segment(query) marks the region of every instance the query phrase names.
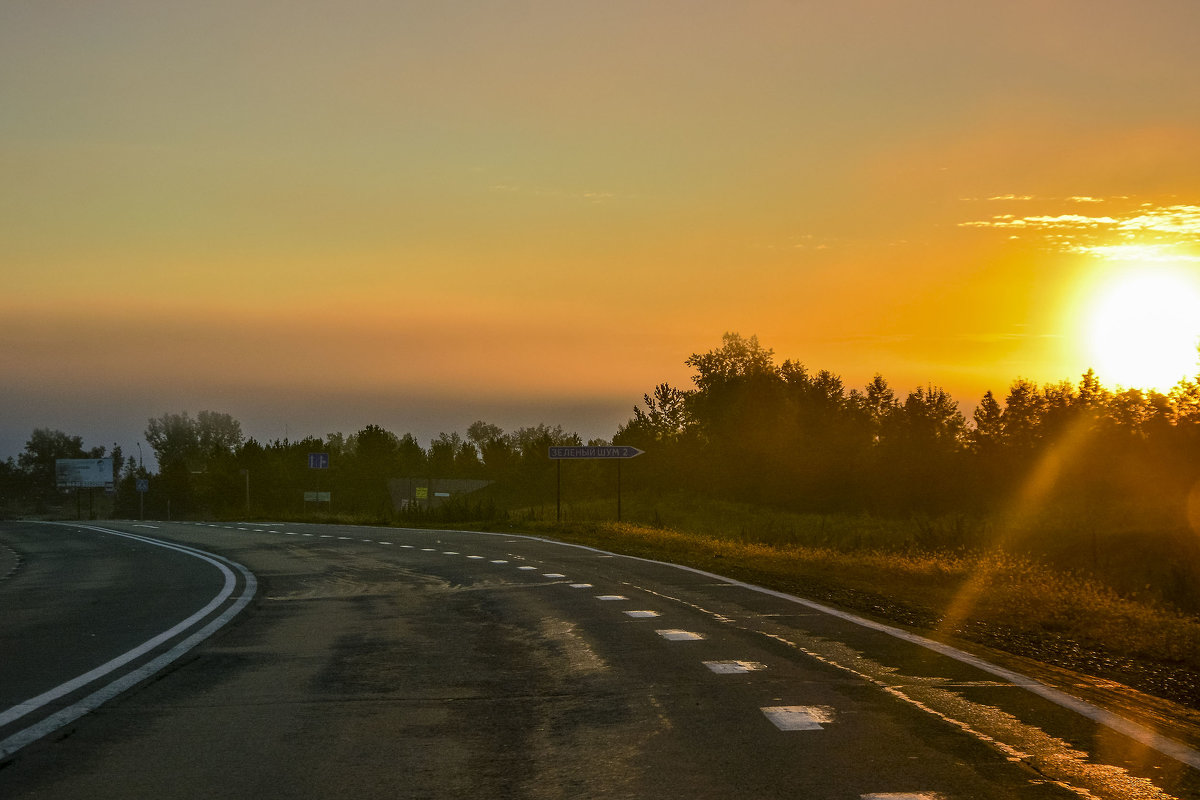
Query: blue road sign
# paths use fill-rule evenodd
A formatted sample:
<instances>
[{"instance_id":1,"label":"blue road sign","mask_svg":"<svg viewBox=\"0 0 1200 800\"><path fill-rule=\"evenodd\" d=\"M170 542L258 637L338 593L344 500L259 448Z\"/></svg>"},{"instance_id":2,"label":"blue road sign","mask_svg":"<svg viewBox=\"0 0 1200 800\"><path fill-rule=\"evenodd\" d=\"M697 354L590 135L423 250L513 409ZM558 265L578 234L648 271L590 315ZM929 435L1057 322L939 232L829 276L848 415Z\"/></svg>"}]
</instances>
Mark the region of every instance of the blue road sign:
<instances>
[{"instance_id":1,"label":"blue road sign","mask_svg":"<svg viewBox=\"0 0 1200 800\"><path fill-rule=\"evenodd\" d=\"M148 492L149 488L149 479L136 479L136 491L142 493Z\"/></svg>"},{"instance_id":2,"label":"blue road sign","mask_svg":"<svg viewBox=\"0 0 1200 800\"><path fill-rule=\"evenodd\" d=\"M549 459L627 459L636 457L646 452L630 446L558 446L549 448Z\"/></svg>"},{"instance_id":3,"label":"blue road sign","mask_svg":"<svg viewBox=\"0 0 1200 800\"><path fill-rule=\"evenodd\" d=\"M329 453L308 453L308 465L310 469L329 469Z\"/></svg>"}]
</instances>

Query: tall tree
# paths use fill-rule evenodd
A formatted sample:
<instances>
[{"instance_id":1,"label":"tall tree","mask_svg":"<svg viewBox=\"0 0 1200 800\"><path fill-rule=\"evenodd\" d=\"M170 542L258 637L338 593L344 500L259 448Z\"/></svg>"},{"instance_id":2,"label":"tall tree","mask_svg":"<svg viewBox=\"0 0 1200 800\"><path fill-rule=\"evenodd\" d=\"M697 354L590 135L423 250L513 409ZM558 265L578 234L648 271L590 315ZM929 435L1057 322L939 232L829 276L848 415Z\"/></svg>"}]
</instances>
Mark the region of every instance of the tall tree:
<instances>
[{"instance_id":1,"label":"tall tree","mask_svg":"<svg viewBox=\"0 0 1200 800\"><path fill-rule=\"evenodd\" d=\"M198 450L198 443L194 422L186 411L178 414L165 413L158 417L149 419L144 435L147 443L154 452L160 468L179 462L185 463L194 457Z\"/></svg>"},{"instance_id":2,"label":"tall tree","mask_svg":"<svg viewBox=\"0 0 1200 800\"><path fill-rule=\"evenodd\" d=\"M724 333L721 347L703 354L692 354L684 363L697 371L693 379L700 393L708 392L721 385L741 379L776 376L777 372L773 359L773 351L760 345L757 336L753 335L747 339L736 333Z\"/></svg>"},{"instance_id":3,"label":"tall tree","mask_svg":"<svg viewBox=\"0 0 1200 800\"><path fill-rule=\"evenodd\" d=\"M56 480L56 459L66 459L101 458L104 454L106 449L102 446L84 450L82 437L69 435L60 430L44 428L35 428L26 444L24 451L18 455L18 466L30 476L35 487L53 490Z\"/></svg>"},{"instance_id":4,"label":"tall tree","mask_svg":"<svg viewBox=\"0 0 1200 800\"><path fill-rule=\"evenodd\" d=\"M228 414L202 410L194 420L187 411L177 414L165 413L158 417L150 419L144 435L147 442L154 451L160 467L175 463L184 464L191 473L204 471L213 460L230 455L242 444L243 438L240 423Z\"/></svg>"},{"instance_id":5,"label":"tall tree","mask_svg":"<svg viewBox=\"0 0 1200 800\"><path fill-rule=\"evenodd\" d=\"M673 387L664 382L655 388L653 395L643 394L645 409L634 406L634 419L617 431L624 441L637 442L645 445L658 444L670 445L678 442L687 434L693 423L687 404L689 393Z\"/></svg>"}]
</instances>

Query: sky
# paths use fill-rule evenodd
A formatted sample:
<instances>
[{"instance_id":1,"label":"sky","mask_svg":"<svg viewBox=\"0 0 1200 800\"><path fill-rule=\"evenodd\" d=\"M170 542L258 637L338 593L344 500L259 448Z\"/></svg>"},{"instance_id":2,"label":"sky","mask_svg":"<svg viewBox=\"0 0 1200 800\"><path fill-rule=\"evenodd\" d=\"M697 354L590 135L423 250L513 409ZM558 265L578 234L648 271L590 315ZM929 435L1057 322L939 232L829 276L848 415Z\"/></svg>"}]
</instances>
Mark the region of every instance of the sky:
<instances>
[{"instance_id":1,"label":"sky","mask_svg":"<svg viewBox=\"0 0 1200 800\"><path fill-rule=\"evenodd\" d=\"M1200 54L1196 0L924 1L505 0L212 2L8 0L0 5L0 459L19 453L35 426L52 428L133 453L150 417L183 411L229 412L258 441L355 431L370 423L427 440L482 419L508 429L544 423L607 439L657 383L691 386L687 356L719 347L723 332L753 335L783 358L839 374L853 388L881 373L901 395L920 385L946 388L969 414L986 390L1003 395L1013 380L1071 381L1116 350L1094 328L1132 318L1154 321L1200 309ZM1161 349L1153 340L1097 372L1104 384L1149 385L1131 366ZM1122 282L1151 272L1162 278L1156 289Z\"/></svg>"}]
</instances>

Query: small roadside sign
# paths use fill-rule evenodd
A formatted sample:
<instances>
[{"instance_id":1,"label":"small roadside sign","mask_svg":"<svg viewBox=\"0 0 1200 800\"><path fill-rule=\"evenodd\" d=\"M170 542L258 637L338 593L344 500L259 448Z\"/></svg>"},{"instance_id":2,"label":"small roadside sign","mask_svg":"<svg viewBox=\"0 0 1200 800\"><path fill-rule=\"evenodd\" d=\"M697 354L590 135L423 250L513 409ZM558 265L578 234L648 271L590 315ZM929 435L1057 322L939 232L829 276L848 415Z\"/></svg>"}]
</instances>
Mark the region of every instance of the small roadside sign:
<instances>
[{"instance_id":1,"label":"small roadside sign","mask_svg":"<svg viewBox=\"0 0 1200 800\"><path fill-rule=\"evenodd\" d=\"M149 480L145 478L136 479L136 491L140 493L145 493L149 491Z\"/></svg>"},{"instance_id":2,"label":"small roadside sign","mask_svg":"<svg viewBox=\"0 0 1200 800\"><path fill-rule=\"evenodd\" d=\"M630 446L609 446L549 446L549 458L555 461L557 474L556 521L561 522L562 516L561 488L562 480L562 460L592 459L615 460L617 473L617 521L621 520L621 461L642 455L646 451Z\"/></svg>"},{"instance_id":3,"label":"small roadside sign","mask_svg":"<svg viewBox=\"0 0 1200 800\"><path fill-rule=\"evenodd\" d=\"M310 469L329 469L329 453L308 453L308 465Z\"/></svg>"},{"instance_id":4,"label":"small roadside sign","mask_svg":"<svg viewBox=\"0 0 1200 800\"><path fill-rule=\"evenodd\" d=\"M636 457L646 452L637 448L629 446L551 446L549 450L549 459L627 459Z\"/></svg>"}]
</instances>

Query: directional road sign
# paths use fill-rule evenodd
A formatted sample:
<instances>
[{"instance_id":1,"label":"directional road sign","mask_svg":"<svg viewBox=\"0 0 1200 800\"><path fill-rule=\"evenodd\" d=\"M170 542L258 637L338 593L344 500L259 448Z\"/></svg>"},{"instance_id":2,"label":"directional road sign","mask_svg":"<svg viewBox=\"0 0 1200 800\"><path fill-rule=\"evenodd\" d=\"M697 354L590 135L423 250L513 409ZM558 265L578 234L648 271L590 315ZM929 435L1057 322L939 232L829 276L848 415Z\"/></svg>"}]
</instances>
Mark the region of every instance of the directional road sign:
<instances>
[{"instance_id":1,"label":"directional road sign","mask_svg":"<svg viewBox=\"0 0 1200 800\"><path fill-rule=\"evenodd\" d=\"M310 469L329 469L329 453L308 453L308 465Z\"/></svg>"},{"instance_id":2,"label":"directional road sign","mask_svg":"<svg viewBox=\"0 0 1200 800\"><path fill-rule=\"evenodd\" d=\"M636 457L646 452L630 446L555 446L549 448L549 459L627 459Z\"/></svg>"}]
</instances>

